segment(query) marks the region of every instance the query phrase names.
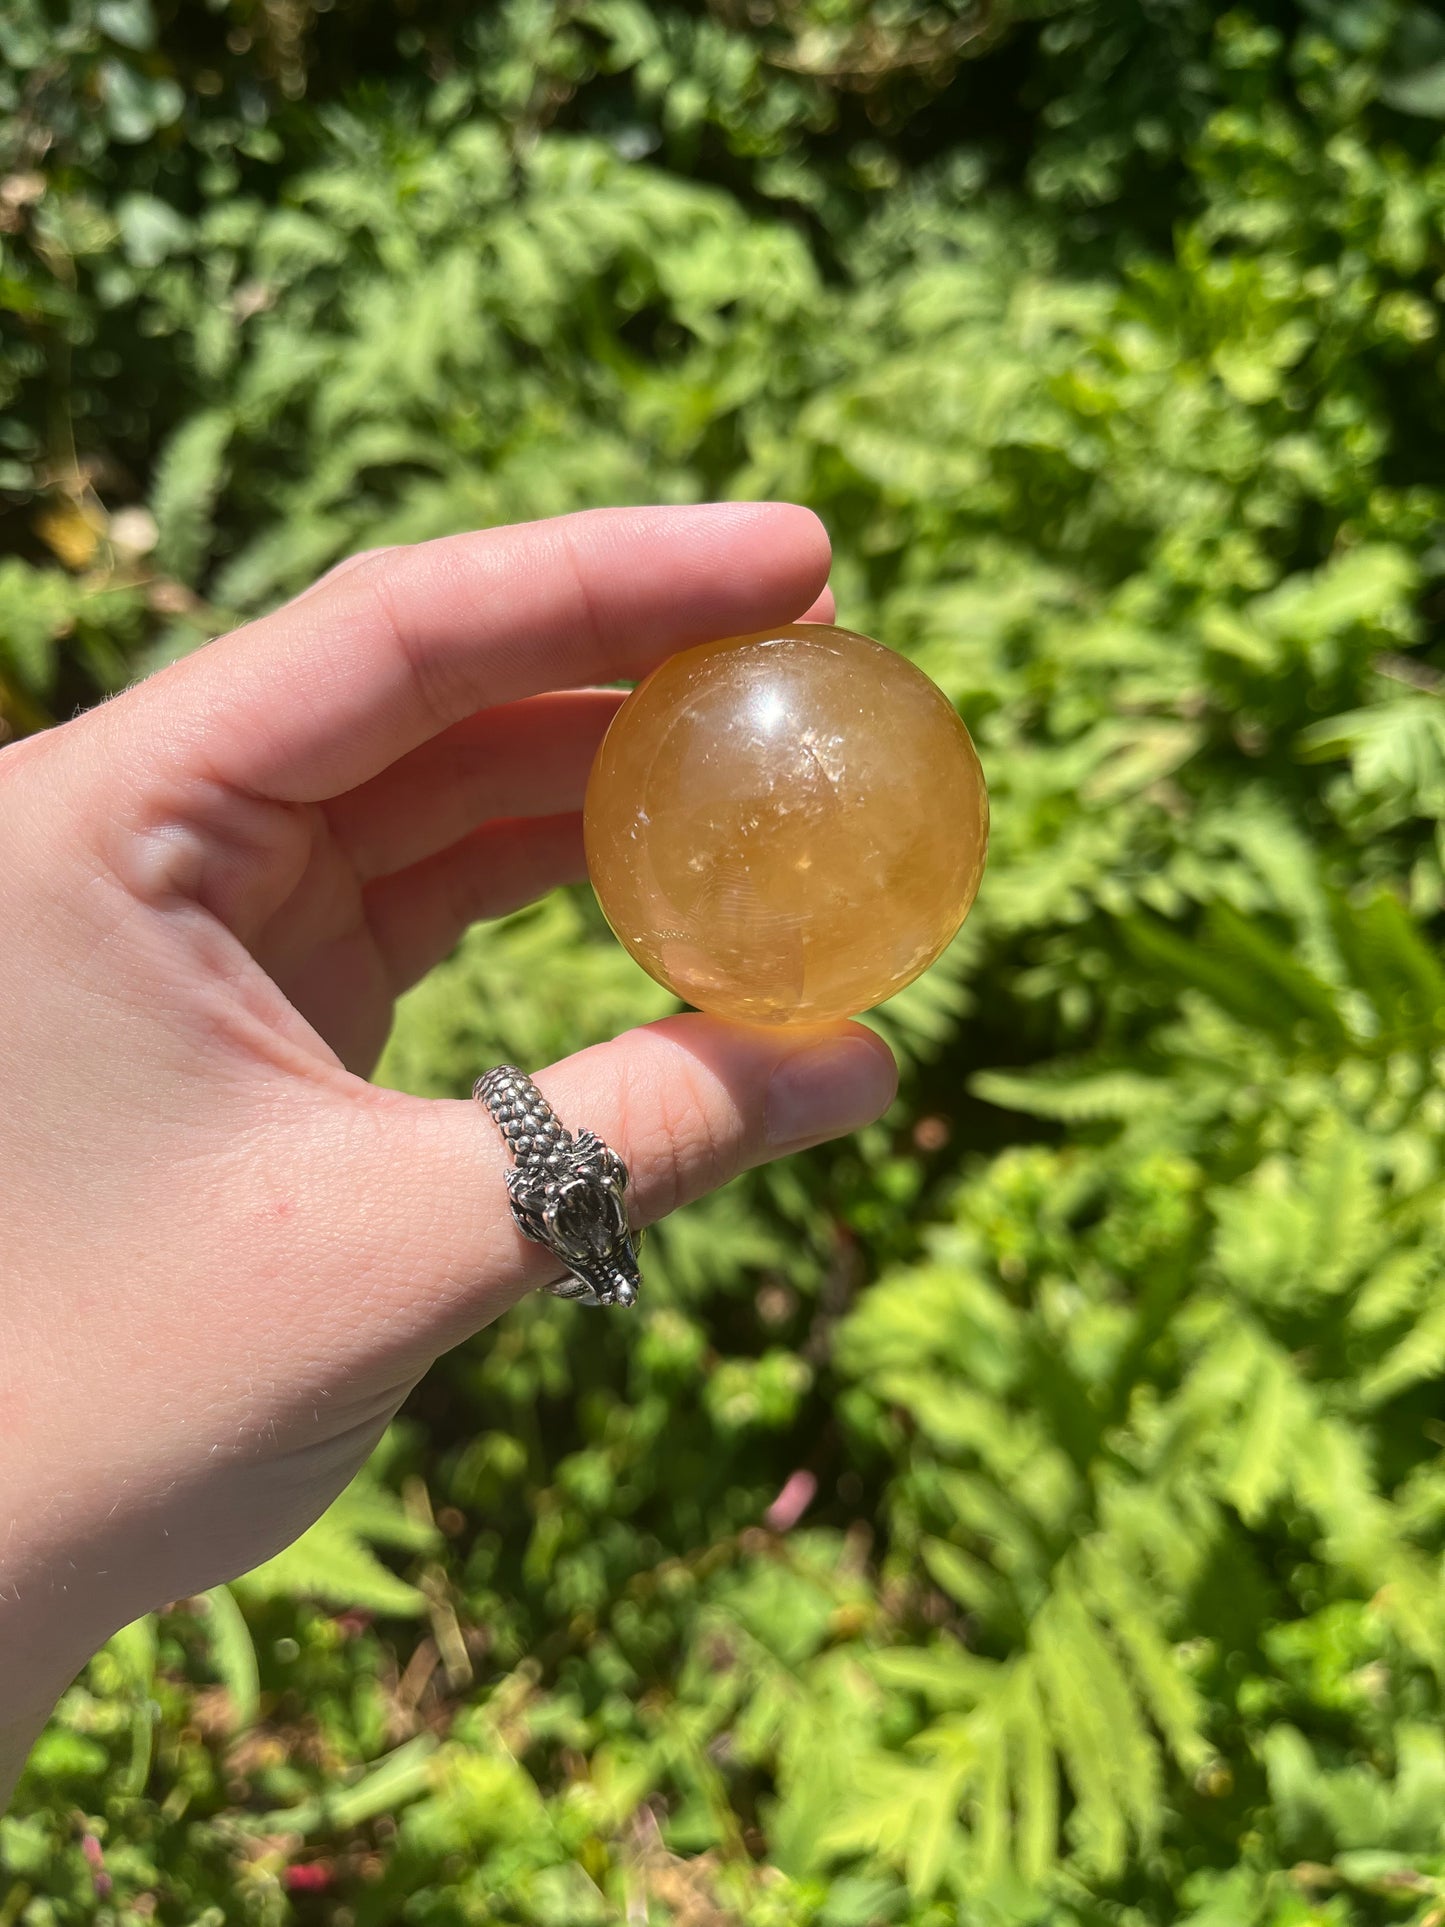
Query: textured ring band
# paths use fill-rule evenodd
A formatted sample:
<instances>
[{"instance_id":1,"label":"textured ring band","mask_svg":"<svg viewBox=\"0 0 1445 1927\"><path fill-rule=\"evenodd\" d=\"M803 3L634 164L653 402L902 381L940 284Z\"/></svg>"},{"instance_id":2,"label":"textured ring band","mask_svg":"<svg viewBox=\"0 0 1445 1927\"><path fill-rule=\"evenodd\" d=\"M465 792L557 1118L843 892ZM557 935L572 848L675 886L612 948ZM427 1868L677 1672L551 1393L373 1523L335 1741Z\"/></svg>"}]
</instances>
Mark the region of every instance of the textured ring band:
<instances>
[{"instance_id":1,"label":"textured ring band","mask_svg":"<svg viewBox=\"0 0 1445 1927\"><path fill-rule=\"evenodd\" d=\"M568 1132L530 1077L512 1066L499 1066L478 1078L472 1094L496 1123L515 1162L505 1177L514 1220L527 1237L547 1247L567 1268L568 1276L547 1287L553 1294L588 1305L632 1307L636 1302L641 1283L635 1241L628 1226L623 1200L629 1176L623 1159L591 1131Z\"/></svg>"}]
</instances>

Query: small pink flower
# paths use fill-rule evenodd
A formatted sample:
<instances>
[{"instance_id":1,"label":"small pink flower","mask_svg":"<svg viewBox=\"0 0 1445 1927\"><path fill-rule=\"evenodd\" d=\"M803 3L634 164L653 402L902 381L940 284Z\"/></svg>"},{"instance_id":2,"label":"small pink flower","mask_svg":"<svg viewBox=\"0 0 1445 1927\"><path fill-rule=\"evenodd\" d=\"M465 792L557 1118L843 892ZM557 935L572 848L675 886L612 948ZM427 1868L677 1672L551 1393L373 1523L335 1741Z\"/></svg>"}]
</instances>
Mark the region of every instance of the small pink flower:
<instances>
[{"instance_id":1,"label":"small pink flower","mask_svg":"<svg viewBox=\"0 0 1445 1927\"><path fill-rule=\"evenodd\" d=\"M94 1890L99 1898L109 1898L114 1884L104 1866L103 1848L97 1836L88 1832L82 1836L82 1851L92 1872Z\"/></svg>"},{"instance_id":2,"label":"small pink flower","mask_svg":"<svg viewBox=\"0 0 1445 1927\"><path fill-rule=\"evenodd\" d=\"M334 1877L334 1870L329 1862L296 1863L285 1868L284 1883L289 1892L320 1892L330 1887Z\"/></svg>"},{"instance_id":3,"label":"small pink flower","mask_svg":"<svg viewBox=\"0 0 1445 1927\"><path fill-rule=\"evenodd\" d=\"M764 1522L769 1529L778 1533L785 1533L795 1526L816 1496L817 1480L813 1473L805 1469L798 1469L790 1475L765 1514Z\"/></svg>"}]
</instances>

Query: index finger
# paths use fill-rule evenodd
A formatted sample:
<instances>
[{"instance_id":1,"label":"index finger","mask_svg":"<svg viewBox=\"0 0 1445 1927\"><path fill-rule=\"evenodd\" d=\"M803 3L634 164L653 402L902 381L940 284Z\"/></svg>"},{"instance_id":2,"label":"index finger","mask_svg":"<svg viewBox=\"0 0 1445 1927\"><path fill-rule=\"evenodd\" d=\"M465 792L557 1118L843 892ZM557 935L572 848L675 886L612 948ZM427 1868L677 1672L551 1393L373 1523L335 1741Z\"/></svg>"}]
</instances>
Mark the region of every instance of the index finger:
<instances>
[{"instance_id":1,"label":"index finger","mask_svg":"<svg viewBox=\"0 0 1445 1927\"><path fill-rule=\"evenodd\" d=\"M739 503L669 508L604 509L382 551L344 569L318 589L163 672L167 686L166 747L171 756L199 749L207 776L280 802L317 802L341 794L476 710L546 690L635 678L680 647L797 618L824 586L830 561L827 535L812 512L792 505Z\"/></svg>"}]
</instances>

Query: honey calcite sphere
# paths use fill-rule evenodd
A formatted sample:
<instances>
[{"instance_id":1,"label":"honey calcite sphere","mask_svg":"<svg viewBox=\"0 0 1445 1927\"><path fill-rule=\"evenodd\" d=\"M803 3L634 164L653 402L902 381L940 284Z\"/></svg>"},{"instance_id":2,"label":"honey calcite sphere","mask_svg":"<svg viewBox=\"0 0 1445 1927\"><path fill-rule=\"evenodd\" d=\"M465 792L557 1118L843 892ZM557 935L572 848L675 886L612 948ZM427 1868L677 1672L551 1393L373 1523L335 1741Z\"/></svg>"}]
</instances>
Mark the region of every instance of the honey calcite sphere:
<instances>
[{"instance_id":1,"label":"honey calcite sphere","mask_svg":"<svg viewBox=\"0 0 1445 1927\"><path fill-rule=\"evenodd\" d=\"M611 724L594 765L584 807L589 874L611 929L642 967L691 1005L720 1016L755 1024L826 1023L873 1007L919 975L949 943L973 903L985 862L989 810L981 768L968 732L942 692L913 664L878 642L836 626L797 624L689 649L660 664L628 698Z\"/></svg>"}]
</instances>

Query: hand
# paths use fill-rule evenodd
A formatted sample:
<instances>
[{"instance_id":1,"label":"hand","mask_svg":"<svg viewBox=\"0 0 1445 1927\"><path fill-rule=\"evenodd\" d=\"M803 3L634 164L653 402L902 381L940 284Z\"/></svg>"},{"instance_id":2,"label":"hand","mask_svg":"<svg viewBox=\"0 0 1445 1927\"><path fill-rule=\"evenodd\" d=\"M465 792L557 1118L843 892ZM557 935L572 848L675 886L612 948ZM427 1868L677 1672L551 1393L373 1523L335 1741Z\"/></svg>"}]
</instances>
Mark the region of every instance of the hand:
<instances>
[{"instance_id":1,"label":"hand","mask_svg":"<svg viewBox=\"0 0 1445 1927\"><path fill-rule=\"evenodd\" d=\"M5 1195L0 1294L0 1753L16 1754L87 1653L138 1613L246 1570L301 1532L347 1482L431 1360L559 1270L511 1224L500 1140L474 1104L415 1100L366 1084L397 994L449 951L468 925L584 874L579 809L593 752L620 697L585 685L639 676L665 654L699 640L828 611L826 538L802 509L741 506L601 512L354 558L279 612L208 647L68 725L0 751L0 1163ZM636 1220L659 1216L763 1158L854 1128L886 1108L895 1079L885 1047L859 1026L790 1036L686 1016L648 1027L539 1073L563 1120L595 1129L629 1161Z\"/></svg>"}]
</instances>

